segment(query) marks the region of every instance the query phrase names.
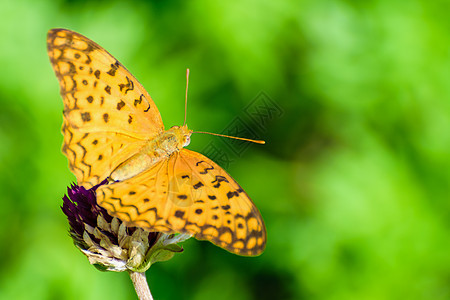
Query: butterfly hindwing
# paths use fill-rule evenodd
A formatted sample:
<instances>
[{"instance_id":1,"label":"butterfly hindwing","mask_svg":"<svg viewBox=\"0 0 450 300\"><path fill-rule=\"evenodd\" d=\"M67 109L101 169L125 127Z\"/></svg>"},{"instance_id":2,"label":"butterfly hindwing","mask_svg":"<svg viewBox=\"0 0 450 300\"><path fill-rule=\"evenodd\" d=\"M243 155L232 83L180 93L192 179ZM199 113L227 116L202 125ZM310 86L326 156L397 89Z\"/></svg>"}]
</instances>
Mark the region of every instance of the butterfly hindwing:
<instances>
[{"instance_id":1,"label":"butterfly hindwing","mask_svg":"<svg viewBox=\"0 0 450 300\"><path fill-rule=\"evenodd\" d=\"M164 128L159 111L149 95L133 75L108 52L91 40L75 32L63 29L53 29L48 32L47 43L48 52L53 68L60 83L60 89L64 104L64 118L62 131L65 137L62 150L69 160L69 167L76 176L79 184L85 187L90 187L97 184L117 166L117 162L123 161L136 152L142 147L142 141L153 137L162 132Z\"/></svg>"},{"instance_id":2,"label":"butterfly hindwing","mask_svg":"<svg viewBox=\"0 0 450 300\"><path fill-rule=\"evenodd\" d=\"M262 218L256 207L248 196L243 190L222 168L206 157L194 151L183 149L172 154L169 159L160 162L152 168L132 178L100 187L97 192L99 204L116 216L134 226L138 226L151 231L159 231L167 233L188 233L194 235L197 239L208 240L219 246L239 255L258 255L265 249L266 233Z\"/></svg>"},{"instance_id":3,"label":"butterfly hindwing","mask_svg":"<svg viewBox=\"0 0 450 300\"><path fill-rule=\"evenodd\" d=\"M186 220L188 229L199 239L211 241L215 244L237 254L244 255L258 255L264 250L266 239L266 230L260 213L247 194L237 182L224 170L211 160L198 152L182 149L174 169L174 177L181 178L188 172L191 176L190 181L182 185L177 196L186 194L191 197L193 204L187 210Z\"/></svg>"}]
</instances>

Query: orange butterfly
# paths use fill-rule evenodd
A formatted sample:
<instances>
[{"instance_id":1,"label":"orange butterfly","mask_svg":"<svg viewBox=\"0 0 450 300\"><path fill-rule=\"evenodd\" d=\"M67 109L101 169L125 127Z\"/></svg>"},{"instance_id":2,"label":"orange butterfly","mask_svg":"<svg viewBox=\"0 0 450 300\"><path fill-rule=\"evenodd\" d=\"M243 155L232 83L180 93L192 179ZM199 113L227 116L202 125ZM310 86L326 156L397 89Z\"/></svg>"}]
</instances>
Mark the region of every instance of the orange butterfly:
<instances>
[{"instance_id":1,"label":"orange butterfly","mask_svg":"<svg viewBox=\"0 0 450 300\"><path fill-rule=\"evenodd\" d=\"M64 106L64 117L62 129L64 140L62 150L69 160L69 167L76 177L79 185L89 189L107 179L108 184L99 186L96 192L98 204L107 210L111 215L119 218L130 226L138 226L147 230L168 233L188 233L201 240L208 240L229 251L241 255L258 255L264 250L266 242L266 231L261 215L249 197L236 181L214 162L199 153L184 149L189 143L192 132L186 125L173 127L165 131L160 114L153 100L134 76L108 52L94 42L75 32L63 29L53 29L48 32L47 44L49 56L60 85Z\"/></svg>"}]
</instances>

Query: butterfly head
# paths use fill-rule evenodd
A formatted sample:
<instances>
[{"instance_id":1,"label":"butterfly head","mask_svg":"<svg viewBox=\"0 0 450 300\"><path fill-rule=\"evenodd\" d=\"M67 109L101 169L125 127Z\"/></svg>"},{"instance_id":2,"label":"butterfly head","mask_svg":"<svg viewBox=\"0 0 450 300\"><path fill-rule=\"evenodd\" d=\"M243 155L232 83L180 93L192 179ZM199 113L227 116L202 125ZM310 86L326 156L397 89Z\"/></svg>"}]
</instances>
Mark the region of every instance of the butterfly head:
<instances>
[{"instance_id":1,"label":"butterfly head","mask_svg":"<svg viewBox=\"0 0 450 300\"><path fill-rule=\"evenodd\" d=\"M177 148L180 149L189 145L190 141L190 137L193 131L187 128L187 124L182 126L174 126L169 129L173 134L176 142L177 144Z\"/></svg>"}]
</instances>

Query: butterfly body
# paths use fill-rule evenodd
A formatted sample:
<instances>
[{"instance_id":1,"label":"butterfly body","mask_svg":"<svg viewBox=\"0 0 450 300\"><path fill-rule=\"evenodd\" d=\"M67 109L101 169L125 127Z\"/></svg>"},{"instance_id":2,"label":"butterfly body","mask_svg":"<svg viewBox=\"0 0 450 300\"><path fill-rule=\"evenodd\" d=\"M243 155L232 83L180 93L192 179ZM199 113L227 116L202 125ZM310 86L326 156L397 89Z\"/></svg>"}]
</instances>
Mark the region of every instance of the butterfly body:
<instances>
[{"instance_id":1,"label":"butterfly body","mask_svg":"<svg viewBox=\"0 0 450 300\"><path fill-rule=\"evenodd\" d=\"M192 131L185 126L175 126L165 132L159 111L148 93L134 76L107 51L91 40L73 31L62 29L53 29L48 32L47 45L50 60L59 82L64 105L62 133L64 137L62 152L67 156L70 169L76 177L79 185L89 189L107 180L107 184L99 185L96 191L97 203L108 211L111 215L119 218L130 226L138 226L147 230L168 233L188 233L201 240L207 240L235 254L252 256L261 254L266 245L266 230L261 215L246 192L226 171L202 154L183 148L189 144Z\"/></svg>"},{"instance_id":2,"label":"butterfly body","mask_svg":"<svg viewBox=\"0 0 450 300\"><path fill-rule=\"evenodd\" d=\"M190 143L190 137L193 132L186 127L188 126L173 126L172 128L149 140L147 142L137 153L133 155L118 166L113 171L108 178L109 181L122 181L133 177L142 172L147 170L159 162L164 159L168 159L175 151L179 151Z\"/></svg>"}]
</instances>

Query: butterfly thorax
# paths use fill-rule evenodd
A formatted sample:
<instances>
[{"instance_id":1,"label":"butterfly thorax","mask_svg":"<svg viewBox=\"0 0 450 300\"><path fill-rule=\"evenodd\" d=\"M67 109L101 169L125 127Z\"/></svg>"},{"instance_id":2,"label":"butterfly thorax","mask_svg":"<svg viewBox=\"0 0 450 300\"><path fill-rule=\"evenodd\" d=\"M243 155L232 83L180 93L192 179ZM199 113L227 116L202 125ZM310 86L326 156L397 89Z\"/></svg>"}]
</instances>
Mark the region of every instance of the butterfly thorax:
<instances>
[{"instance_id":1,"label":"butterfly thorax","mask_svg":"<svg viewBox=\"0 0 450 300\"><path fill-rule=\"evenodd\" d=\"M167 159L169 157L175 152L180 150L189 144L192 131L188 129L186 125L182 126L175 126L153 138L148 140L138 152L130 157L115 168L108 178L110 182L115 181L122 181L149 169L163 159Z\"/></svg>"}]
</instances>

